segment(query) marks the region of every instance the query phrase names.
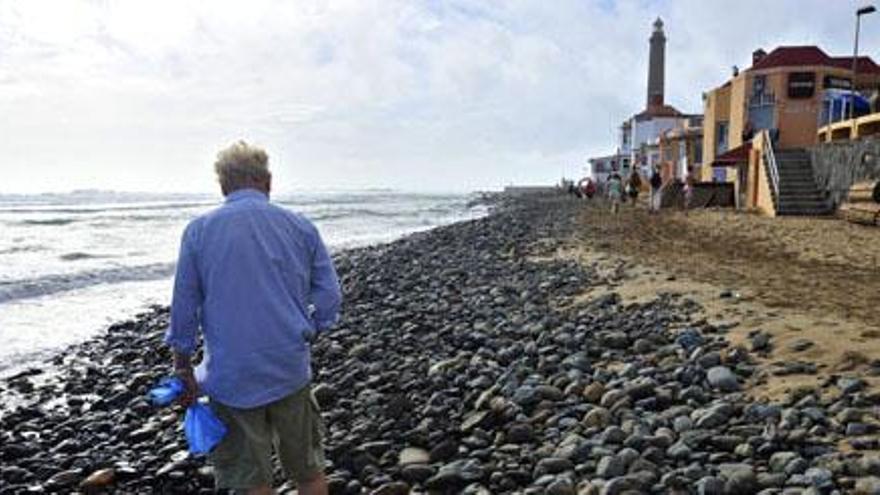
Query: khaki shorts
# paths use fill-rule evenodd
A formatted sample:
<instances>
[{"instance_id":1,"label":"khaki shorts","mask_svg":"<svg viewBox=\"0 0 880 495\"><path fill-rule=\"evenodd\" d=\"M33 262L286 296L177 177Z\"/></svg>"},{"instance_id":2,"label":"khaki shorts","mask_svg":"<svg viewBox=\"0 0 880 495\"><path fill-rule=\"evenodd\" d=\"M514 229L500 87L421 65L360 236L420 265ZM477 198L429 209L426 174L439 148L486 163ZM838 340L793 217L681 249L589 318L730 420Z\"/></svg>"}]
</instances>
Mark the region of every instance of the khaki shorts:
<instances>
[{"instance_id":1,"label":"khaki shorts","mask_svg":"<svg viewBox=\"0 0 880 495\"><path fill-rule=\"evenodd\" d=\"M324 471L325 461L322 443L324 431L319 408L309 385L278 401L253 409L238 409L214 402L210 405L229 431L210 455L214 468L216 487L220 489L244 490L261 485L272 485L273 471L271 456L274 447L286 476L298 482L309 480Z\"/></svg>"}]
</instances>

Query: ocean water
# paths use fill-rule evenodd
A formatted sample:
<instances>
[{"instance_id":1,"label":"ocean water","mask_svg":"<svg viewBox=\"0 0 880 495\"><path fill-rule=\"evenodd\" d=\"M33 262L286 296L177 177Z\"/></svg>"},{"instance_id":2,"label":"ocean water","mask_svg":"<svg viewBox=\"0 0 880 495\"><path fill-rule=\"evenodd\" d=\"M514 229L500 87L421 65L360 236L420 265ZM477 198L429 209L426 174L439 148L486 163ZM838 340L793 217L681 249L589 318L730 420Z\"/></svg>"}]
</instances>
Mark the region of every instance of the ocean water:
<instances>
[{"instance_id":1,"label":"ocean water","mask_svg":"<svg viewBox=\"0 0 880 495\"><path fill-rule=\"evenodd\" d=\"M222 203L220 195L160 195L85 191L67 194L21 195L0 195L0 377L41 360L61 348L90 338L112 323L130 317L154 304L169 304L174 267L182 229L191 218ZM273 196L273 200L308 217L316 224L331 251L389 241L406 234L486 214L484 206L472 206L474 195L417 194L379 191L308 193Z\"/></svg>"}]
</instances>

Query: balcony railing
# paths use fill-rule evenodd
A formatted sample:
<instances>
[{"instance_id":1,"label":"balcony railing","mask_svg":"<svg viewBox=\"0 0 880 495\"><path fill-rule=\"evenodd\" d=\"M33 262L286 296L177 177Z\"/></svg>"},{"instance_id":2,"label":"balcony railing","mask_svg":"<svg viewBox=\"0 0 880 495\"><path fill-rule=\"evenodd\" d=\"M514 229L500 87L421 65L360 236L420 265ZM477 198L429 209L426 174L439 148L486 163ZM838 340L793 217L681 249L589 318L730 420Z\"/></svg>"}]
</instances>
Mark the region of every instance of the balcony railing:
<instances>
[{"instance_id":1,"label":"balcony railing","mask_svg":"<svg viewBox=\"0 0 880 495\"><path fill-rule=\"evenodd\" d=\"M764 144L764 159L774 203L777 204L779 196L779 175L778 168L773 147L773 141L768 130L761 131Z\"/></svg>"}]
</instances>

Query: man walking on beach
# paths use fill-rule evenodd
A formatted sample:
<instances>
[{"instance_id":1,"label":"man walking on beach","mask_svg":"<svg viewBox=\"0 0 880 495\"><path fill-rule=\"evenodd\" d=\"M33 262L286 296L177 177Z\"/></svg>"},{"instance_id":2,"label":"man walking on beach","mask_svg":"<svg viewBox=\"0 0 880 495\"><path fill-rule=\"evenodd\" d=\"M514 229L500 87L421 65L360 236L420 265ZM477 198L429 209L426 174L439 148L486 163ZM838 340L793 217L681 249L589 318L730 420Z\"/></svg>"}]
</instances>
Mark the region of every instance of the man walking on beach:
<instances>
[{"instance_id":1,"label":"man walking on beach","mask_svg":"<svg viewBox=\"0 0 880 495\"><path fill-rule=\"evenodd\" d=\"M323 427L318 406L311 392L310 344L318 332L329 328L337 321L341 298L335 267L314 225L304 218L269 202L271 179L266 152L240 141L219 153L214 167L226 202L222 206L193 220L184 230L176 273L170 325L164 340L173 349L175 370L187 386L181 403L191 405L200 390L210 398L212 407L229 431L211 455L217 487L252 494L272 494L273 472L271 457L273 445L286 475L297 482L300 495L327 494L327 484L324 476ZM199 328L204 338L204 358L194 372L190 359L196 348Z\"/></svg>"}]
</instances>

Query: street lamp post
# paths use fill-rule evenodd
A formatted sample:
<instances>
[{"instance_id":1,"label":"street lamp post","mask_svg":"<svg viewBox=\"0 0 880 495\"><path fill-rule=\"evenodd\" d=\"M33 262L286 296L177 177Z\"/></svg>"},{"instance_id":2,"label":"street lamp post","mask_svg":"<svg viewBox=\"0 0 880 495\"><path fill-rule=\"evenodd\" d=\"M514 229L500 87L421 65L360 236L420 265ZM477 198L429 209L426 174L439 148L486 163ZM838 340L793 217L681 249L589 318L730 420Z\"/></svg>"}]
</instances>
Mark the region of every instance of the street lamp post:
<instances>
[{"instance_id":1,"label":"street lamp post","mask_svg":"<svg viewBox=\"0 0 880 495\"><path fill-rule=\"evenodd\" d=\"M855 118L855 110L854 112L857 72L858 48L860 21L861 16L875 12L877 10L872 4L861 8L856 11L856 22L854 44L854 53L852 63L852 85L851 90L849 115L851 120Z\"/></svg>"}]
</instances>

